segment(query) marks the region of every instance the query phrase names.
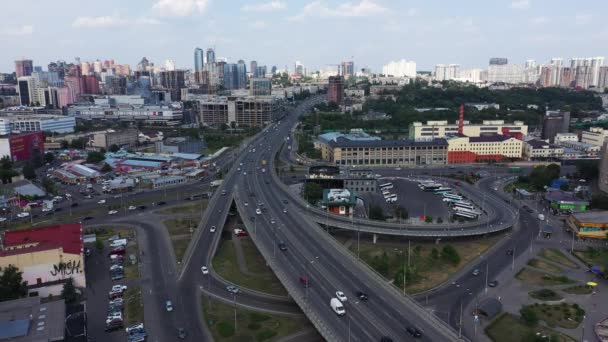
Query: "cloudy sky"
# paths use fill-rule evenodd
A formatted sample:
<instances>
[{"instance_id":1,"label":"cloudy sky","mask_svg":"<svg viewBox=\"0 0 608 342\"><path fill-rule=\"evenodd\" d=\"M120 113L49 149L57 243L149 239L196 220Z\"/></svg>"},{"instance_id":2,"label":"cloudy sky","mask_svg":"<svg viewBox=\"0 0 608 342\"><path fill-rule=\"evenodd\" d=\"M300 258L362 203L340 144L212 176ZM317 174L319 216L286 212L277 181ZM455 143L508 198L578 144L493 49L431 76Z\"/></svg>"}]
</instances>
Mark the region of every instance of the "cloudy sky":
<instances>
[{"instance_id":1,"label":"cloudy sky","mask_svg":"<svg viewBox=\"0 0 608 342\"><path fill-rule=\"evenodd\" d=\"M215 47L217 56L227 57L229 61L256 59L261 64L291 67L296 59L312 69L353 57L357 68L367 66L377 71L388 61L404 58L418 62L418 70L430 70L436 63L458 63L465 67L486 67L489 57L508 57L510 61L520 63L529 58L544 62L553 56L564 57L608 56L608 0L516 0L206 0L108 0L100 1L78 0L22 0L16 1L0 0L0 72L14 71L14 60L23 57L32 58L36 65L46 66L50 60L64 59L71 62L77 56L83 60L114 59L119 63L135 64L144 56L158 64L170 58L181 68L192 68L194 47Z\"/></svg>"}]
</instances>

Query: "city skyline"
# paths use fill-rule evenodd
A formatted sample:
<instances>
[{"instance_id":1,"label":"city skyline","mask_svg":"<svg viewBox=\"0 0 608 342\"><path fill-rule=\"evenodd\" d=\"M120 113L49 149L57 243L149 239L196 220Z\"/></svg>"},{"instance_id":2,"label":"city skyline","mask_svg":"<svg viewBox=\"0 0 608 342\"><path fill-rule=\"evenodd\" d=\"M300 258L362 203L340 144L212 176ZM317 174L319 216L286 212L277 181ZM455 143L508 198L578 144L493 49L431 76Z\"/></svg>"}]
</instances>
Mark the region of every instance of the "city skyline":
<instances>
[{"instance_id":1,"label":"city skyline","mask_svg":"<svg viewBox=\"0 0 608 342\"><path fill-rule=\"evenodd\" d=\"M192 54L196 46L205 49L215 47L218 57L226 57L230 62L255 60L261 65L292 68L294 61L301 61L310 71L353 58L356 70L366 66L378 73L388 61L404 59L416 61L420 70L432 71L435 64L459 64L464 67L487 67L489 57L507 57L510 63L523 64L526 59L535 59L540 65L555 57L604 56L602 47L608 40L608 30L600 26L600 18L593 14L608 9L608 4L580 1L575 12L565 6L565 1L526 0L505 0L489 5L476 0L464 9L455 4L441 4L437 1L410 1L406 3L385 0L333 1L242 1L230 5L208 0L140 0L126 3L110 0L103 4L89 4L85 14L74 0L63 1L61 5L41 3L25 0L18 4L12 3L2 5L4 16L0 29L0 41L6 48L0 52L0 72L14 72L14 61L23 57L34 60L34 65L46 67L49 62L59 59L70 61L79 56L81 60L110 59L133 66L145 56L159 66L167 59L174 59L178 68L194 69ZM38 9L33 14L20 9L31 6ZM337 36L336 43L327 37L328 30ZM394 44L403 38L405 44Z\"/></svg>"}]
</instances>

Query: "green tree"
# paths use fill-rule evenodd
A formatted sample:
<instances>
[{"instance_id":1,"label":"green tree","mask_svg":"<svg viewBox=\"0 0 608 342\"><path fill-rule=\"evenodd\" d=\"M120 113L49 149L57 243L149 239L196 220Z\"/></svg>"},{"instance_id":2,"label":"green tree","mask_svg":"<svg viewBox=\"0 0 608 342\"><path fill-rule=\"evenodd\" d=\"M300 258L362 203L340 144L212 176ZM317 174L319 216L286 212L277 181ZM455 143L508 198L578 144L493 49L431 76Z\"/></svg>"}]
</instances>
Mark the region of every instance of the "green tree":
<instances>
[{"instance_id":1,"label":"green tree","mask_svg":"<svg viewBox=\"0 0 608 342\"><path fill-rule=\"evenodd\" d=\"M63 139L60 143L61 150L62 149L67 149L69 148L69 144L68 141L64 140Z\"/></svg>"},{"instance_id":2,"label":"green tree","mask_svg":"<svg viewBox=\"0 0 608 342\"><path fill-rule=\"evenodd\" d=\"M421 279L417 268L413 266L408 267L406 266L401 266L395 274L393 278L394 285L402 289L404 285L404 271L405 273L405 280L406 284L412 284L417 282Z\"/></svg>"},{"instance_id":3,"label":"green tree","mask_svg":"<svg viewBox=\"0 0 608 342\"><path fill-rule=\"evenodd\" d=\"M19 174L19 173L12 168L13 166L12 160L7 156L3 156L5 157L0 158L0 181L4 184L11 182L11 179Z\"/></svg>"},{"instance_id":4,"label":"green tree","mask_svg":"<svg viewBox=\"0 0 608 342\"><path fill-rule=\"evenodd\" d=\"M520 308L520 313L522 321L527 325L533 327L537 325L539 320L537 315L531 307L527 306L523 306L521 310Z\"/></svg>"},{"instance_id":5,"label":"green tree","mask_svg":"<svg viewBox=\"0 0 608 342\"><path fill-rule=\"evenodd\" d=\"M17 299L23 297L27 294L27 283L23 281L22 274L15 265L9 265L1 270L3 275L0 275L0 301L4 301Z\"/></svg>"},{"instance_id":6,"label":"green tree","mask_svg":"<svg viewBox=\"0 0 608 342\"><path fill-rule=\"evenodd\" d=\"M441 253L441 258L450 263L454 265L458 265L460 263L461 259L457 251L453 246L448 244L443 247Z\"/></svg>"},{"instance_id":7,"label":"green tree","mask_svg":"<svg viewBox=\"0 0 608 342\"><path fill-rule=\"evenodd\" d=\"M55 160L55 156L54 153L50 152L46 152L44 155L44 163L50 163L54 161Z\"/></svg>"},{"instance_id":8,"label":"green tree","mask_svg":"<svg viewBox=\"0 0 608 342\"><path fill-rule=\"evenodd\" d=\"M576 167L579 177L584 179L591 180L598 178L599 172L599 160L582 160L576 162Z\"/></svg>"},{"instance_id":9,"label":"green tree","mask_svg":"<svg viewBox=\"0 0 608 342\"><path fill-rule=\"evenodd\" d=\"M31 163L28 163L24 165L22 171L24 177L29 180L32 180L36 178L36 175L34 167Z\"/></svg>"},{"instance_id":10,"label":"green tree","mask_svg":"<svg viewBox=\"0 0 608 342\"><path fill-rule=\"evenodd\" d=\"M369 210L369 218L373 220L377 220L384 221L385 217L384 212L382 207L377 205L370 205Z\"/></svg>"},{"instance_id":11,"label":"green tree","mask_svg":"<svg viewBox=\"0 0 608 342\"><path fill-rule=\"evenodd\" d=\"M120 147L118 145L114 144L113 144L109 147L109 151L113 153L114 153L120 150Z\"/></svg>"},{"instance_id":12,"label":"green tree","mask_svg":"<svg viewBox=\"0 0 608 342\"><path fill-rule=\"evenodd\" d=\"M92 151L88 153L86 161L88 162L86 163L98 163L104 160L105 158L105 154L101 152L93 151Z\"/></svg>"},{"instance_id":13,"label":"green tree","mask_svg":"<svg viewBox=\"0 0 608 342\"><path fill-rule=\"evenodd\" d=\"M74 285L74 282L72 277L71 277L67 279L67 280L64 284L63 288L61 292L61 296L65 301L67 304L71 304L77 302L79 298L79 296Z\"/></svg>"},{"instance_id":14,"label":"green tree","mask_svg":"<svg viewBox=\"0 0 608 342\"><path fill-rule=\"evenodd\" d=\"M409 218L409 214L406 208L402 206L399 206L395 208L395 216L400 219L404 220Z\"/></svg>"},{"instance_id":15,"label":"green tree","mask_svg":"<svg viewBox=\"0 0 608 342\"><path fill-rule=\"evenodd\" d=\"M86 146L88 142L88 139L85 137L80 137L82 138L77 138L72 140L70 146L75 149L84 149Z\"/></svg>"},{"instance_id":16,"label":"green tree","mask_svg":"<svg viewBox=\"0 0 608 342\"><path fill-rule=\"evenodd\" d=\"M314 204L318 201L322 199L323 195L323 189L319 184L310 182L305 184L304 189L304 196L307 200L309 203Z\"/></svg>"},{"instance_id":17,"label":"green tree","mask_svg":"<svg viewBox=\"0 0 608 342\"><path fill-rule=\"evenodd\" d=\"M606 195L602 193L597 193L592 196L590 203L590 205L593 209L597 209L608 210L608 195Z\"/></svg>"},{"instance_id":18,"label":"green tree","mask_svg":"<svg viewBox=\"0 0 608 342\"><path fill-rule=\"evenodd\" d=\"M431 258L435 260L439 259L439 251L435 246L431 251Z\"/></svg>"},{"instance_id":19,"label":"green tree","mask_svg":"<svg viewBox=\"0 0 608 342\"><path fill-rule=\"evenodd\" d=\"M389 260L388 256L386 252L384 252L380 257L375 255L371 262L371 266L378 272L384 276L388 276L389 264Z\"/></svg>"},{"instance_id":20,"label":"green tree","mask_svg":"<svg viewBox=\"0 0 608 342\"><path fill-rule=\"evenodd\" d=\"M44 189L47 193L54 194L56 194L58 191L56 185L52 180L48 178L44 178L42 182L42 185Z\"/></svg>"},{"instance_id":21,"label":"green tree","mask_svg":"<svg viewBox=\"0 0 608 342\"><path fill-rule=\"evenodd\" d=\"M107 163L104 163L104 164L101 169L101 172L108 173L106 172L110 172L112 171L112 167Z\"/></svg>"},{"instance_id":22,"label":"green tree","mask_svg":"<svg viewBox=\"0 0 608 342\"><path fill-rule=\"evenodd\" d=\"M433 221L433 217L429 215L428 214L425 218L425 222L428 223L432 223Z\"/></svg>"}]
</instances>

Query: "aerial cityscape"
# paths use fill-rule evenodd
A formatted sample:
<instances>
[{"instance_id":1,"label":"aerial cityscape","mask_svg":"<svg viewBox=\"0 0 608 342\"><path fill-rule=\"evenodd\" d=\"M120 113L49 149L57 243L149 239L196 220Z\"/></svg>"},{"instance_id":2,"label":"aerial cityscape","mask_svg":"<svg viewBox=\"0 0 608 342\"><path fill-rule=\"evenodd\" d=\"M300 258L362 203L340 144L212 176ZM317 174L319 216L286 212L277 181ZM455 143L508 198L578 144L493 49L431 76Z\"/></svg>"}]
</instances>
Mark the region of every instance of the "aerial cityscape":
<instances>
[{"instance_id":1,"label":"aerial cityscape","mask_svg":"<svg viewBox=\"0 0 608 342\"><path fill-rule=\"evenodd\" d=\"M608 66L604 56L608 32L599 28L608 5L583 0L573 12L548 0L505 0L490 4L447 5L442 2L374 0L279 1L141 0L84 4L68 0L50 3L27 0L0 4L0 212L0 342L177 341L353 341L608 342Z\"/></svg>"}]
</instances>

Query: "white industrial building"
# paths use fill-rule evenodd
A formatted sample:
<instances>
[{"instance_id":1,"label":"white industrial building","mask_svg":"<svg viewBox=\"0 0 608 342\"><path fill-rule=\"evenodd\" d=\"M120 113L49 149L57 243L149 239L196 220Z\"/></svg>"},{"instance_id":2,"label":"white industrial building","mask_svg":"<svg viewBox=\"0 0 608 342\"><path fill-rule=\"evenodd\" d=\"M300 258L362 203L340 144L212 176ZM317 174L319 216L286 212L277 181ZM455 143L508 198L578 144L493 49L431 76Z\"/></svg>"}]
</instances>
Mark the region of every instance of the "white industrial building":
<instances>
[{"instance_id":1,"label":"white industrial building","mask_svg":"<svg viewBox=\"0 0 608 342\"><path fill-rule=\"evenodd\" d=\"M8 134L12 131L20 131L24 132L41 131L56 133L73 133L76 122L74 117L55 115L40 114L28 115L23 115L11 113L0 113L0 135L4 135Z\"/></svg>"},{"instance_id":2,"label":"white industrial building","mask_svg":"<svg viewBox=\"0 0 608 342\"><path fill-rule=\"evenodd\" d=\"M416 62L412 61L408 61L404 59L397 61L392 61L382 67L382 74L386 76L403 77L416 77Z\"/></svg>"}]
</instances>

